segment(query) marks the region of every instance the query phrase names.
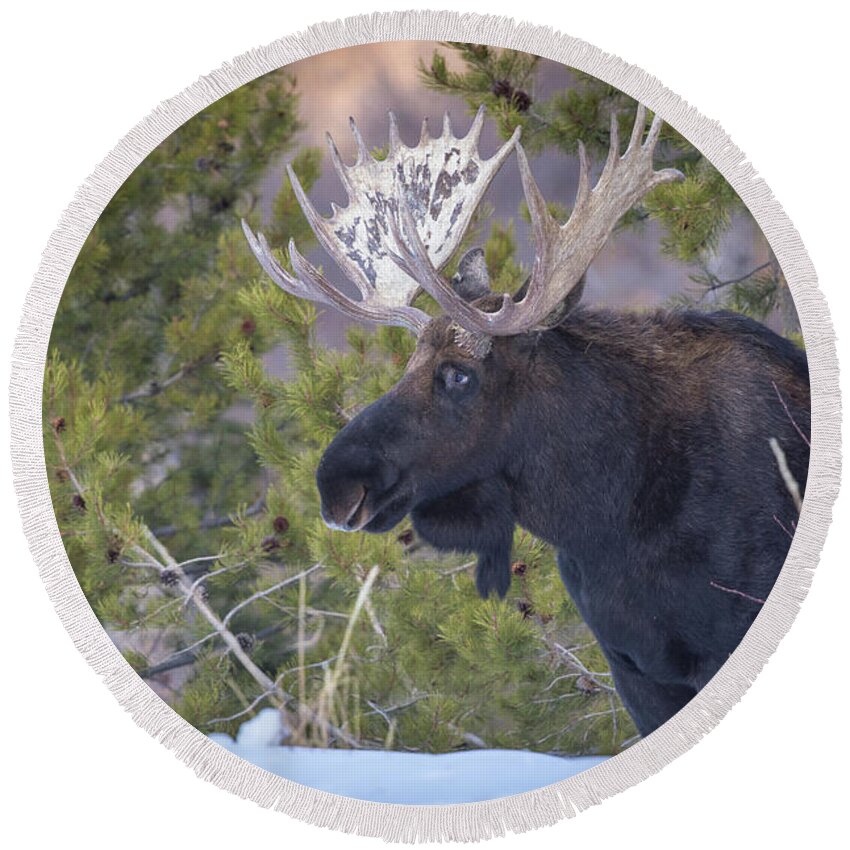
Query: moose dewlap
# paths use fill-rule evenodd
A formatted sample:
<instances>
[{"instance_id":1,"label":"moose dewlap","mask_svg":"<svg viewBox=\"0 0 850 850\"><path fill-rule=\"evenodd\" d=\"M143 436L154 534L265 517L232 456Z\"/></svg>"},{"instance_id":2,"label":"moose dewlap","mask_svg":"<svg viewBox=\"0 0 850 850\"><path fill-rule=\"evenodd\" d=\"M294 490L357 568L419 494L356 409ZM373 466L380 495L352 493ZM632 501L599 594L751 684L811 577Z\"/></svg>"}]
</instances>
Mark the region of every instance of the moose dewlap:
<instances>
[{"instance_id":1,"label":"moose dewlap","mask_svg":"<svg viewBox=\"0 0 850 850\"><path fill-rule=\"evenodd\" d=\"M662 115L601 80L530 54L470 42L376 42L279 67L209 103L214 87L194 94L193 117L169 135L132 171L97 218L62 292L48 348L41 421L52 507L78 585L113 644L158 697L204 735L210 760L243 758L282 777L356 799L414 804L483 801L540 788L617 755L683 712L735 653L772 593L797 529L809 477L811 402L807 356L786 273L750 211L714 165ZM346 79L340 62L364 71Z\"/></svg>"}]
</instances>

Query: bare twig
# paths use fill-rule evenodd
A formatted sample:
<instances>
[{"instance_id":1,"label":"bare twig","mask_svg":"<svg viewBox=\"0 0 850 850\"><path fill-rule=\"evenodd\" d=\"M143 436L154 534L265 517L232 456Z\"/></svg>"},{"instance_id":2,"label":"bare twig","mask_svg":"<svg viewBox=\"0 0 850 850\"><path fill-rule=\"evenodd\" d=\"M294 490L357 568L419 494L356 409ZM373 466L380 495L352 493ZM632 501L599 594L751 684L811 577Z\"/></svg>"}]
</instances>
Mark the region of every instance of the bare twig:
<instances>
[{"instance_id":1,"label":"bare twig","mask_svg":"<svg viewBox=\"0 0 850 850\"><path fill-rule=\"evenodd\" d=\"M207 562L219 560L225 556L222 554L216 554L218 555L202 556L193 558L180 562L180 567L185 569L189 565L196 563ZM226 567L215 572L218 574L234 567ZM204 578L210 578L209 574Z\"/></svg>"},{"instance_id":2,"label":"bare twig","mask_svg":"<svg viewBox=\"0 0 850 850\"><path fill-rule=\"evenodd\" d=\"M475 566L476 562L472 560L458 566L441 570L439 570L439 574L443 576L452 576L467 570Z\"/></svg>"},{"instance_id":3,"label":"bare twig","mask_svg":"<svg viewBox=\"0 0 850 850\"><path fill-rule=\"evenodd\" d=\"M761 598L750 595L742 591L731 588L721 585L714 581L710 581L709 584L713 587L724 592L738 596L758 604L764 604L766 600Z\"/></svg>"},{"instance_id":4,"label":"bare twig","mask_svg":"<svg viewBox=\"0 0 850 850\"><path fill-rule=\"evenodd\" d=\"M810 439L807 437L798 424L791 413L789 408L776 383L772 381L772 385L777 396L785 412L787 417L801 438L809 448L811 446Z\"/></svg>"},{"instance_id":5,"label":"bare twig","mask_svg":"<svg viewBox=\"0 0 850 850\"><path fill-rule=\"evenodd\" d=\"M306 655L305 644L306 622L306 609L307 589L306 576L302 572L299 582L299 593L297 627L298 684L298 699L299 707L306 704ZM303 720L305 719L302 712L296 737L301 738Z\"/></svg>"},{"instance_id":6,"label":"bare twig","mask_svg":"<svg viewBox=\"0 0 850 850\"><path fill-rule=\"evenodd\" d=\"M300 581L303 575L305 577L323 567L322 563L317 563L306 570L294 576L289 577L261 591L255 593L243 600L231 609L225 616L223 620L224 626L228 625L232 619L238 612L254 602L264 598L285 587Z\"/></svg>"},{"instance_id":7,"label":"bare twig","mask_svg":"<svg viewBox=\"0 0 850 850\"><path fill-rule=\"evenodd\" d=\"M558 642L554 642L554 647L572 664L595 685L605 692L615 693L615 689L609 685L601 681L598 674L588 669L575 654L575 653L563 646Z\"/></svg>"},{"instance_id":8,"label":"bare twig","mask_svg":"<svg viewBox=\"0 0 850 850\"><path fill-rule=\"evenodd\" d=\"M378 636L383 646L387 646L388 642L386 634L379 620L378 619L371 601L371 598L367 596L364 601L364 607L373 629ZM357 578L362 586L364 580Z\"/></svg>"},{"instance_id":9,"label":"bare twig","mask_svg":"<svg viewBox=\"0 0 850 850\"><path fill-rule=\"evenodd\" d=\"M772 263L768 261L753 269L738 278L726 280L720 280L714 275L710 273L708 275L711 283L704 291L698 300L701 301L710 293L723 288L744 282L758 273L771 267Z\"/></svg>"},{"instance_id":10,"label":"bare twig","mask_svg":"<svg viewBox=\"0 0 850 850\"><path fill-rule=\"evenodd\" d=\"M624 712L625 708L621 706L613 706L612 702L612 707L604 711L591 712L578 718L559 730L551 733L538 740L536 744L541 745L552 738L562 736L570 731L581 723L593 720L610 715L613 716L620 712Z\"/></svg>"},{"instance_id":11,"label":"bare twig","mask_svg":"<svg viewBox=\"0 0 850 850\"><path fill-rule=\"evenodd\" d=\"M205 722L207 725L211 725L228 722L249 714L253 711L258 704L272 695L273 691L268 691L261 694L257 697L247 706L238 712L227 717L215 718Z\"/></svg>"},{"instance_id":12,"label":"bare twig","mask_svg":"<svg viewBox=\"0 0 850 850\"><path fill-rule=\"evenodd\" d=\"M786 527L786 526L779 518L776 514L773 514L773 518L775 522L783 531L789 538L789 539L793 539L793 532Z\"/></svg>"},{"instance_id":13,"label":"bare twig","mask_svg":"<svg viewBox=\"0 0 850 850\"><path fill-rule=\"evenodd\" d=\"M776 438L772 437L769 440L770 446L778 465L781 476L798 512L802 510L802 500L799 486L790 469L784 452Z\"/></svg>"},{"instance_id":14,"label":"bare twig","mask_svg":"<svg viewBox=\"0 0 850 850\"><path fill-rule=\"evenodd\" d=\"M327 718L331 711L334 697L342 675L356 622L379 572L378 565L372 567L362 585L357 597L344 633L336 664L319 695L316 714L321 718Z\"/></svg>"},{"instance_id":15,"label":"bare twig","mask_svg":"<svg viewBox=\"0 0 850 850\"><path fill-rule=\"evenodd\" d=\"M558 696L531 700L531 703L536 705L549 704L566 700L586 696L579 691L573 691Z\"/></svg>"}]
</instances>

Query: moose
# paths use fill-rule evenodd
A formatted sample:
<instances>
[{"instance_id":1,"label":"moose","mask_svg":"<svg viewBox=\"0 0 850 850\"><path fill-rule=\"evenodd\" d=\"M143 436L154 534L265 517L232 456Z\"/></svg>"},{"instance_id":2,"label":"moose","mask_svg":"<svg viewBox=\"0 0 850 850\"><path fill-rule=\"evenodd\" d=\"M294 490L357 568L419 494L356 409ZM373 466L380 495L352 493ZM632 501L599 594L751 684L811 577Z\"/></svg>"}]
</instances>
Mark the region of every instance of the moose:
<instances>
[{"instance_id":1,"label":"moose","mask_svg":"<svg viewBox=\"0 0 850 850\"><path fill-rule=\"evenodd\" d=\"M347 166L328 135L331 159L350 200L327 219L316 211L290 167L292 188L319 242L359 291L359 300L345 296L289 242L290 270L279 261L264 238L242 224L251 249L272 280L289 293L337 308L357 320L406 327L418 342L399 383L347 423L328 446L316 471L323 519L333 530L383 533L409 515L419 536L438 549L476 553L476 584L481 596L506 595L511 579L511 547L516 524L555 547L562 581L608 660L616 689L641 734L648 735L683 707L713 676L740 642L770 591L786 556L797 510L789 480L804 489L808 464L809 392L807 361L802 350L763 325L738 314L679 309L637 313L582 308L579 304L586 271L621 217L657 185L683 178L676 169L654 170L653 158L663 122L656 114L646 130L646 110L639 105L627 148L621 155L617 119L612 115L609 156L594 186L585 148L578 144L580 171L575 205L565 225L555 221L535 180L517 132L488 160L477 151L485 113L480 109L466 137L455 137L447 115L441 135L432 137L425 122L418 146L406 146L391 112L388 155L373 158L352 118L358 159ZM457 251L491 179L515 152L530 217L536 254L528 280L515 295L492 293L481 248L465 253L452 280L439 273ZM435 318L412 304L423 289L444 312Z\"/></svg>"}]
</instances>

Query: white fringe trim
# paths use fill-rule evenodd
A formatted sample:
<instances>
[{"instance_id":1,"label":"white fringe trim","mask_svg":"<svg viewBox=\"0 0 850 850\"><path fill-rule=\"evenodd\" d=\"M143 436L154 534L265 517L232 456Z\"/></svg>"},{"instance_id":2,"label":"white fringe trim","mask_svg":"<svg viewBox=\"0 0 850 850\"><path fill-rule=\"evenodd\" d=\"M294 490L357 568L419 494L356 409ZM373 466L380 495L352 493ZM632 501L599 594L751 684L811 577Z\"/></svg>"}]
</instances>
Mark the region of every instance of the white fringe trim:
<instances>
[{"instance_id":1,"label":"white fringe trim","mask_svg":"<svg viewBox=\"0 0 850 850\"><path fill-rule=\"evenodd\" d=\"M697 743L743 695L790 626L807 591L828 529L840 476L840 400L834 334L827 306L817 286L815 272L796 230L769 189L717 122L709 120L642 70L581 41L548 29L497 17L447 12L413 11L361 16L316 26L240 56L162 104L127 135L80 188L51 237L27 299L14 350L11 387L12 459L20 510L29 546L55 608L77 647L135 721L169 748L202 778L240 796L313 824L394 841L472 841L555 823L645 779ZM807 348L812 390L812 452L805 503L787 560L766 604L737 650L700 694L664 726L617 757L565 781L532 792L487 802L449 806L407 806L371 803L324 793L275 776L224 750L178 716L130 668L99 623L78 584L59 535L49 493L42 443L41 396L47 347L53 319L67 277L89 231L119 186L155 146L201 109L254 78L305 57L350 46L396 40L462 40L527 51L593 74L651 107L709 157L747 205L776 253L793 293Z\"/></svg>"}]
</instances>

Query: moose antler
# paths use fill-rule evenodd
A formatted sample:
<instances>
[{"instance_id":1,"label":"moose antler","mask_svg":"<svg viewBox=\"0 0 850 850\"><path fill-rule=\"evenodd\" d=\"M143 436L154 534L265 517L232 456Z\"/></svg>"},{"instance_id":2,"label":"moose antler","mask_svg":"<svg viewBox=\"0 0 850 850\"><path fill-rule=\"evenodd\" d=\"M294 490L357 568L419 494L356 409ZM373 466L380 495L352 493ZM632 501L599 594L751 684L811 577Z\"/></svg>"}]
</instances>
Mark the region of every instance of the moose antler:
<instances>
[{"instance_id":1,"label":"moose antler","mask_svg":"<svg viewBox=\"0 0 850 850\"><path fill-rule=\"evenodd\" d=\"M575 206L568 221L562 226L551 216L520 144L516 144L521 177L531 219L536 255L525 297L515 303L507 293L496 312L486 312L465 301L439 273L430 261L427 248L419 236L411 208L401 204L399 229L394 230L394 240L401 249L392 258L406 274L413 276L453 319L467 331L489 335L514 335L539 327L579 283L592 261L608 239L618 220L651 189L660 184L684 178L677 169L653 170L653 155L663 121L655 115L644 143L642 139L646 121L646 108L639 105L629 144L624 154L620 157L617 118L612 114L610 150L602 173L594 188L590 189L588 160L583 144L579 142L580 175Z\"/></svg>"},{"instance_id":2,"label":"moose antler","mask_svg":"<svg viewBox=\"0 0 850 850\"><path fill-rule=\"evenodd\" d=\"M399 267L394 258L403 247L396 243L400 207L409 220L405 230L416 234L417 244L435 274L455 252L487 187L518 141L519 129L489 160L482 160L477 149L486 110L480 108L465 138L454 137L448 113L444 118L442 135L433 139L424 121L418 146L409 149L401 140L395 115L389 112L389 151L386 159L378 160L371 155L353 119L349 122L357 145L357 159L351 167L344 164L331 136L327 136L332 162L350 200L345 209L333 205L331 218L323 218L313 207L291 167L287 169L297 199L317 239L360 292L359 302L345 296L299 253L293 241L289 242L289 255L294 274L290 274L273 255L262 233L255 236L243 220L243 228L251 249L269 276L283 289L299 297L333 305L350 316L372 322L405 326L418 334L431 319L425 312L410 306L421 285L417 276Z\"/></svg>"}]
</instances>

